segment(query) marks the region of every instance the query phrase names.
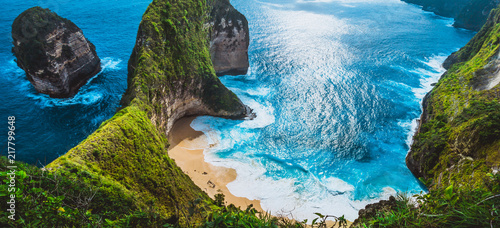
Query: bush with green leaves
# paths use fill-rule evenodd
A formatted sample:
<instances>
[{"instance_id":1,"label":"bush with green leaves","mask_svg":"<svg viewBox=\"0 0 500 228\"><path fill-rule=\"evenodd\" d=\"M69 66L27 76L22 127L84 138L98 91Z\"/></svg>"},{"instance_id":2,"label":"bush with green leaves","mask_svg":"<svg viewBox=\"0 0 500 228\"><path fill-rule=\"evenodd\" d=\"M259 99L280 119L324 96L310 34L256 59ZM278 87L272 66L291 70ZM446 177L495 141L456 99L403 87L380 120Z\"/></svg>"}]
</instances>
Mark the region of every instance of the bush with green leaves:
<instances>
[{"instance_id":1,"label":"bush with green leaves","mask_svg":"<svg viewBox=\"0 0 500 228\"><path fill-rule=\"evenodd\" d=\"M405 195L399 195L396 204L396 209L388 211L379 211L376 216L368 218L360 218L362 222L355 227L496 227L500 222L500 175L488 174L487 184L485 188L456 187L452 185L440 188L435 188L427 194L417 195L412 198Z\"/></svg>"}]
</instances>

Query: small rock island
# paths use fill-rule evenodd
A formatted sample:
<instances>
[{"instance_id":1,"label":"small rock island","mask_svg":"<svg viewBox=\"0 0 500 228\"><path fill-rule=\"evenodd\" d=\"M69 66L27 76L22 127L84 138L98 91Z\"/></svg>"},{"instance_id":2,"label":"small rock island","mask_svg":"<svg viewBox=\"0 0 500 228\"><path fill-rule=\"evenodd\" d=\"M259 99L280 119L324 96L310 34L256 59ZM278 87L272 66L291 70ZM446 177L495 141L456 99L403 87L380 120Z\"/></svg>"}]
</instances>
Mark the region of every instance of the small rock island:
<instances>
[{"instance_id":1,"label":"small rock island","mask_svg":"<svg viewBox=\"0 0 500 228\"><path fill-rule=\"evenodd\" d=\"M230 4L229 0L212 1L212 9L210 15L209 27L210 37L210 54L213 65L217 75L242 75L246 74L249 66L248 54L249 40L249 31L248 22L245 16L238 11Z\"/></svg>"},{"instance_id":2,"label":"small rock island","mask_svg":"<svg viewBox=\"0 0 500 228\"><path fill-rule=\"evenodd\" d=\"M87 81L101 70L100 60L96 53L95 46L84 37L82 30L69 20L61 17L48 9L44 9L40 7L33 7L20 14L14 21L12 28L13 46L12 51L17 59L17 65L25 71L28 79L39 93L43 93L55 98L66 98L71 97L76 94L81 86L85 85Z\"/></svg>"}]
</instances>

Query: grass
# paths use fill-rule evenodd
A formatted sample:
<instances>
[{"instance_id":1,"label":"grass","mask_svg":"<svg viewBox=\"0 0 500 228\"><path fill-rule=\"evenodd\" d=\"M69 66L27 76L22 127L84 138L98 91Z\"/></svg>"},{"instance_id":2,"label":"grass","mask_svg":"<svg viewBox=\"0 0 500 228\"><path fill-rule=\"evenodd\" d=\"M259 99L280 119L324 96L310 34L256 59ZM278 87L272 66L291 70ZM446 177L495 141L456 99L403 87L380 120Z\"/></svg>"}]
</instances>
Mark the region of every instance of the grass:
<instances>
[{"instance_id":1,"label":"grass","mask_svg":"<svg viewBox=\"0 0 500 228\"><path fill-rule=\"evenodd\" d=\"M169 123L173 122L177 111L175 104L195 100L215 114L222 116L233 116L244 110L244 106L234 93L227 89L216 76L209 55L208 31L205 25L209 18L211 8L205 0L154 0L148 7L139 27L138 38L129 62L128 88L122 99L122 109L109 120L105 121L95 132L74 148L47 166L47 171L42 171L34 167L19 164L29 175L19 183L22 201L19 211L25 213L15 222L3 220L2 224L17 227L36 227L42 224L47 226L132 227L160 227L166 224L183 227L192 227L204 220L203 214L189 214L194 208L193 202L200 201L196 206L204 206L211 199L190 180L167 154L168 142L166 134ZM32 10L37 15L44 10L38 7ZM18 30L14 22L14 32Z\"/></svg>"},{"instance_id":2,"label":"grass","mask_svg":"<svg viewBox=\"0 0 500 228\"><path fill-rule=\"evenodd\" d=\"M480 188L458 188L453 185L445 187L433 188L434 190L424 195L418 195L411 197L403 194L398 196L393 210L385 211L379 211L375 216L367 218L360 218L360 222L354 225L357 227L495 227L500 221L500 175L489 174L485 182L488 187Z\"/></svg>"},{"instance_id":3,"label":"grass","mask_svg":"<svg viewBox=\"0 0 500 228\"><path fill-rule=\"evenodd\" d=\"M492 167L500 164L500 160L496 155L500 149L499 145L500 137L500 106L498 95L500 90L498 86L488 90L476 90L475 85L483 79L478 78L478 72L484 71L484 67L498 55L500 39L500 26L497 22L500 17L500 9L494 9L485 25L468 44L450 57L456 61L442 77L430 94L425 107L426 113L429 118L422 124L419 134L416 135L409 155L423 171L418 176L429 179L438 186L454 185L458 186L473 183L477 186L482 185L482 180Z\"/></svg>"}]
</instances>

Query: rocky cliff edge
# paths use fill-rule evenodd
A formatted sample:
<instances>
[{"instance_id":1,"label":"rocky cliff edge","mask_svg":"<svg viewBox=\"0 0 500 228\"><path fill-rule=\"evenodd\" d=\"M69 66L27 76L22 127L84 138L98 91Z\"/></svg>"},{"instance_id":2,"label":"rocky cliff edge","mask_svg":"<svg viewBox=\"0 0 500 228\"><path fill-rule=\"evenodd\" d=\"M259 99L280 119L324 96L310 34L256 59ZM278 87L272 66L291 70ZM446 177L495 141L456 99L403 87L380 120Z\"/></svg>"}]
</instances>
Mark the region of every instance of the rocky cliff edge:
<instances>
[{"instance_id":1,"label":"rocky cliff edge","mask_svg":"<svg viewBox=\"0 0 500 228\"><path fill-rule=\"evenodd\" d=\"M191 115L210 115L231 118L243 118L252 116L251 110L240 101L237 96L225 87L217 77L210 58L208 28L204 25L208 24L211 7L205 0L185 0L177 1L155 0L148 7L139 26L136 43L129 61L128 88L121 101L123 108L111 119L105 122L84 141L48 166L52 170L68 170L83 171L96 178L106 179L108 192L113 198L117 198L114 189L134 198L134 205L142 210L154 210L166 218L184 226L190 222L196 222L196 218L189 218L189 204L198 199L208 199L207 195L196 186L176 165L168 156L167 151L169 144L166 136L175 121L180 118Z\"/></svg>"},{"instance_id":2,"label":"rocky cliff edge","mask_svg":"<svg viewBox=\"0 0 500 228\"><path fill-rule=\"evenodd\" d=\"M430 180L431 186L439 187L451 185L475 188L482 186L487 173L497 173L500 165L500 63L499 59L500 29L500 9L495 9L491 13L485 25L466 46L450 56L444 63L448 70L441 78L435 87L425 98L423 104L423 111L418 130L414 137L414 142L406 160L408 166L415 176Z\"/></svg>"}]
</instances>

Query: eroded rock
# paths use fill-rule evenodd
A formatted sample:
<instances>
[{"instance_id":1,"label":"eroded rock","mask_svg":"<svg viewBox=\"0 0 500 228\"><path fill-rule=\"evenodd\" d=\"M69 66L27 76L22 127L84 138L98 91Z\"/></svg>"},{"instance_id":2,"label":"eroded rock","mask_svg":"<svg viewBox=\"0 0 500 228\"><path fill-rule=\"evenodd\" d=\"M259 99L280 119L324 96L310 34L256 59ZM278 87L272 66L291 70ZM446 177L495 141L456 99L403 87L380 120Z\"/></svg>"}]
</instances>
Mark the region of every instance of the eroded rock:
<instances>
[{"instance_id":1,"label":"eroded rock","mask_svg":"<svg viewBox=\"0 0 500 228\"><path fill-rule=\"evenodd\" d=\"M210 20L210 53L212 62L217 75L241 75L246 74L249 66L248 54L249 40L249 32L248 23L244 15L239 12L230 4L228 0L220 0L213 3Z\"/></svg>"},{"instance_id":2,"label":"eroded rock","mask_svg":"<svg viewBox=\"0 0 500 228\"><path fill-rule=\"evenodd\" d=\"M12 50L17 59L17 65L25 71L28 79L33 85L38 92L50 95L51 97L62 98L70 97L76 94L81 86L85 85L87 81L101 70L100 60L95 51L95 46L84 37L82 30L70 21L57 15L48 9L44 9L40 7L34 7L25 11L16 18L12 26L12 34L14 46Z\"/></svg>"}]
</instances>

